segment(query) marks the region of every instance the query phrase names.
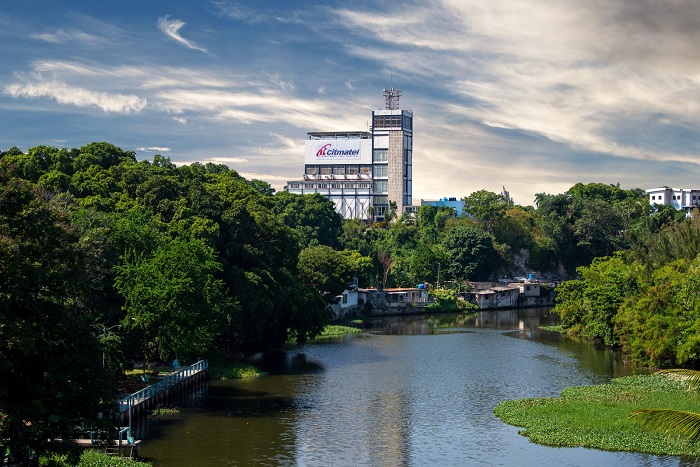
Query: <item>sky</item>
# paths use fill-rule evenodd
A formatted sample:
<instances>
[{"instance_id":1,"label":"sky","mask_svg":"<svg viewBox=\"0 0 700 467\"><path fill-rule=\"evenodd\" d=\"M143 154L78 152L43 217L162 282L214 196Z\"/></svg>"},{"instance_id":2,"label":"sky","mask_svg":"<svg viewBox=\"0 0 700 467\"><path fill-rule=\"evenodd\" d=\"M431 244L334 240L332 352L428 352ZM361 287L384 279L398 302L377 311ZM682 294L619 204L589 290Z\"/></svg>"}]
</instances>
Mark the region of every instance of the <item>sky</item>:
<instances>
[{"instance_id":1,"label":"sky","mask_svg":"<svg viewBox=\"0 0 700 467\"><path fill-rule=\"evenodd\" d=\"M500 193L505 186L518 205L532 205L536 193L561 194L578 182L620 184L621 188L700 187L700 3L696 0L346 0L253 0L249 1L147 0L96 1L92 0L0 1L0 151L16 146L24 151L39 145L72 148L101 140L135 152L140 161L161 154L177 164L223 162L246 178L263 179L279 190L303 174L305 133L312 131L368 130L372 111L384 108L383 89L393 86L401 90L400 108L414 112L413 200L460 197L482 189Z\"/></svg>"}]
</instances>

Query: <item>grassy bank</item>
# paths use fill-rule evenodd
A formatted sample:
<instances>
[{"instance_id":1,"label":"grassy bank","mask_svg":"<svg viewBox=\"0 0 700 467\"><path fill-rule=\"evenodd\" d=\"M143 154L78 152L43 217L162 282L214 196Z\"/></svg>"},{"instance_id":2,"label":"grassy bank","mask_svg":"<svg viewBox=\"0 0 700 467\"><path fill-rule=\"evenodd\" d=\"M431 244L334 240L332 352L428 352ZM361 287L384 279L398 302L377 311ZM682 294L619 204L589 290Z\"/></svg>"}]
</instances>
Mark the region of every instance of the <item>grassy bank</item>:
<instances>
[{"instance_id":1,"label":"grassy bank","mask_svg":"<svg viewBox=\"0 0 700 467\"><path fill-rule=\"evenodd\" d=\"M503 401L496 406L493 413L506 423L523 428L520 433L537 443L552 446L580 446L604 450L642 452L660 455L686 456L696 458L700 457L700 444L690 443L670 434L666 435L643 430L639 424L628 418L629 411L640 408L667 408L700 413L700 398L697 393L689 392L686 385L668 376L654 375L650 376L635 376L616 379L608 384L593 386L578 386L566 388L558 398L540 398Z\"/></svg>"}]
</instances>

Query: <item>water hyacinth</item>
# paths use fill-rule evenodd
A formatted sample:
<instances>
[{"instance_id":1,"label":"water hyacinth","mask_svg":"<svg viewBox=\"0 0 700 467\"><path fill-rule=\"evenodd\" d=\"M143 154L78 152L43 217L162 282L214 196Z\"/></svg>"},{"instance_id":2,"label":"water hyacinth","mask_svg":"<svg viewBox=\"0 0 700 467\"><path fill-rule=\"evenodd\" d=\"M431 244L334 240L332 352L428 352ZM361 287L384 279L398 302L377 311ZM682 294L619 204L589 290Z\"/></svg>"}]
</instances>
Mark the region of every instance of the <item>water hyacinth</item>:
<instances>
[{"instance_id":1,"label":"water hyacinth","mask_svg":"<svg viewBox=\"0 0 700 467\"><path fill-rule=\"evenodd\" d=\"M558 398L545 398L512 400L500 402L494 410L495 415L508 424L523 427L520 433L537 443L552 446L576 446L615 451L643 452L652 454L696 457L700 455L700 444L687 438L666 435L665 430L645 430L634 420L641 416L646 407L666 407L675 411L700 412L700 401L695 393L688 391L688 384L681 379L660 375L638 375L615 379L607 384L591 386L577 386L566 388ZM640 411L639 415L632 417L628 415L634 411Z\"/></svg>"}]
</instances>

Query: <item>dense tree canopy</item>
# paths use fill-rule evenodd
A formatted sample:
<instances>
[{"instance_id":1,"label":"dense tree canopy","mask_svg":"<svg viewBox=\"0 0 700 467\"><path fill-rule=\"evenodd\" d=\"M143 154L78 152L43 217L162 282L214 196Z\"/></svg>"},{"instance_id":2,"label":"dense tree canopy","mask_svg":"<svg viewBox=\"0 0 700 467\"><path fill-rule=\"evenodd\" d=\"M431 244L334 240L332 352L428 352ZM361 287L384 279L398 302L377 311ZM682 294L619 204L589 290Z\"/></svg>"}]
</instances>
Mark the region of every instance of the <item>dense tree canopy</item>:
<instances>
[{"instance_id":1,"label":"dense tree canopy","mask_svg":"<svg viewBox=\"0 0 700 467\"><path fill-rule=\"evenodd\" d=\"M330 317L318 291L304 284L296 269L302 244L338 244L340 221L327 199L282 194L278 198L264 181L247 181L225 166L195 164L178 167L165 157L155 156L152 162L136 160L135 154L106 143L93 143L78 149L68 150L39 146L25 154L15 148L0 154L0 395L0 438L9 439L18 453L22 444L37 448L55 439L74 440L74 431L95 423L98 412L108 413L114 390L113 381L125 357L190 361L200 356L235 355L280 346L291 337L301 343L319 333Z\"/></svg>"},{"instance_id":2,"label":"dense tree canopy","mask_svg":"<svg viewBox=\"0 0 700 467\"><path fill-rule=\"evenodd\" d=\"M99 411L109 412L113 387L113 373L104 371L101 357L104 350L94 326L97 318L86 306L89 290L85 268L86 255L67 214L51 202L51 194L28 181L15 178L10 174L8 166L0 161L0 437L8 441L13 452L22 452L25 445L39 449L57 439L73 439L80 428L106 427L97 415Z\"/></svg>"},{"instance_id":3,"label":"dense tree canopy","mask_svg":"<svg viewBox=\"0 0 700 467\"><path fill-rule=\"evenodd\" d=\"M192 360L199 356L233 356L278 347L293 338L300 344L318 334L329 319L327 306L357 274L361 286L408 286L494 279L533 271L581 280L562 285L562 321L571 331L621 347L648 364L696 364L700 350L696 299L700 227L671 209L649 206L643 192L602 184L577 184L563 194L536 194L536 208L516 205L506 190L499 194L480 189L464 197L466 217L447 207L421 206L417 213L386 215L384 222L342 221L327 197L276 192L265 181L245 179L224 165L195 163L178 167L160 154L151 161L137 161L135 153L100 141L73 150L39 146L24 153L15 147L0 153L0 434L16 445L38 446L57 438L72 439L76 428L95 425L98 411L108 412L115 378L127 358Z\"/></svg>"}]
</instances>

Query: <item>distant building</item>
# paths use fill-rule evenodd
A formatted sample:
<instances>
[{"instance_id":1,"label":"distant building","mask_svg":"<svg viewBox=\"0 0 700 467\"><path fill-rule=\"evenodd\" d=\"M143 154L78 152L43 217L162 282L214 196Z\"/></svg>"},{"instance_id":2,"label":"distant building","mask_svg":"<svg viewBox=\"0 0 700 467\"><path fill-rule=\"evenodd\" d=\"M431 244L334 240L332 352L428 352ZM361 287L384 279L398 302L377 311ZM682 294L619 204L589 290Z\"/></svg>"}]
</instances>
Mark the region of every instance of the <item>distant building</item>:
<instances>
[{"instance_id":1,"label":"distant building","mask_svg":"<svg viewBox=\"0 0 700 467\"><path fill-rule=\"evenodd\" d=\"M399 109L400 90L392 88L384 91L386 109L372 112L372 126L369 132L356 131L336 132L308 132L305 144L305 162L303 179L287 182L287 191L298 194L319 193L332 200L337 211L345 218L370 219L383 220L392 203L396 203L397 216L412 211L412 174L413 112Z\"/></svg>"},{"instance_id":2,"label":"distant building","mask_svg":"<svg viewBox=\"0 0 700 467\"><path fill-rule=\"evenodd\" d=\"M665 186L657 188L645 190L649 198L650 205L669 205L678 210L684 210L688 215L693 208L698 208L700 201L700 189L672 188Z\"/></svg>"},{"instance_id":3,"label":"distant building","mask_svg":"<svg viewBox=\"0 0 700 467\"><path fill-rule=\"evenodd\" d=\"M459 199L455 197L444 197L437 200L421 200L421 205L427 205L439 207L441 206L448 207L455 209L457 218L463 216L463 211L465 204L464 199Z\"/></svg>"}]
</instances>

